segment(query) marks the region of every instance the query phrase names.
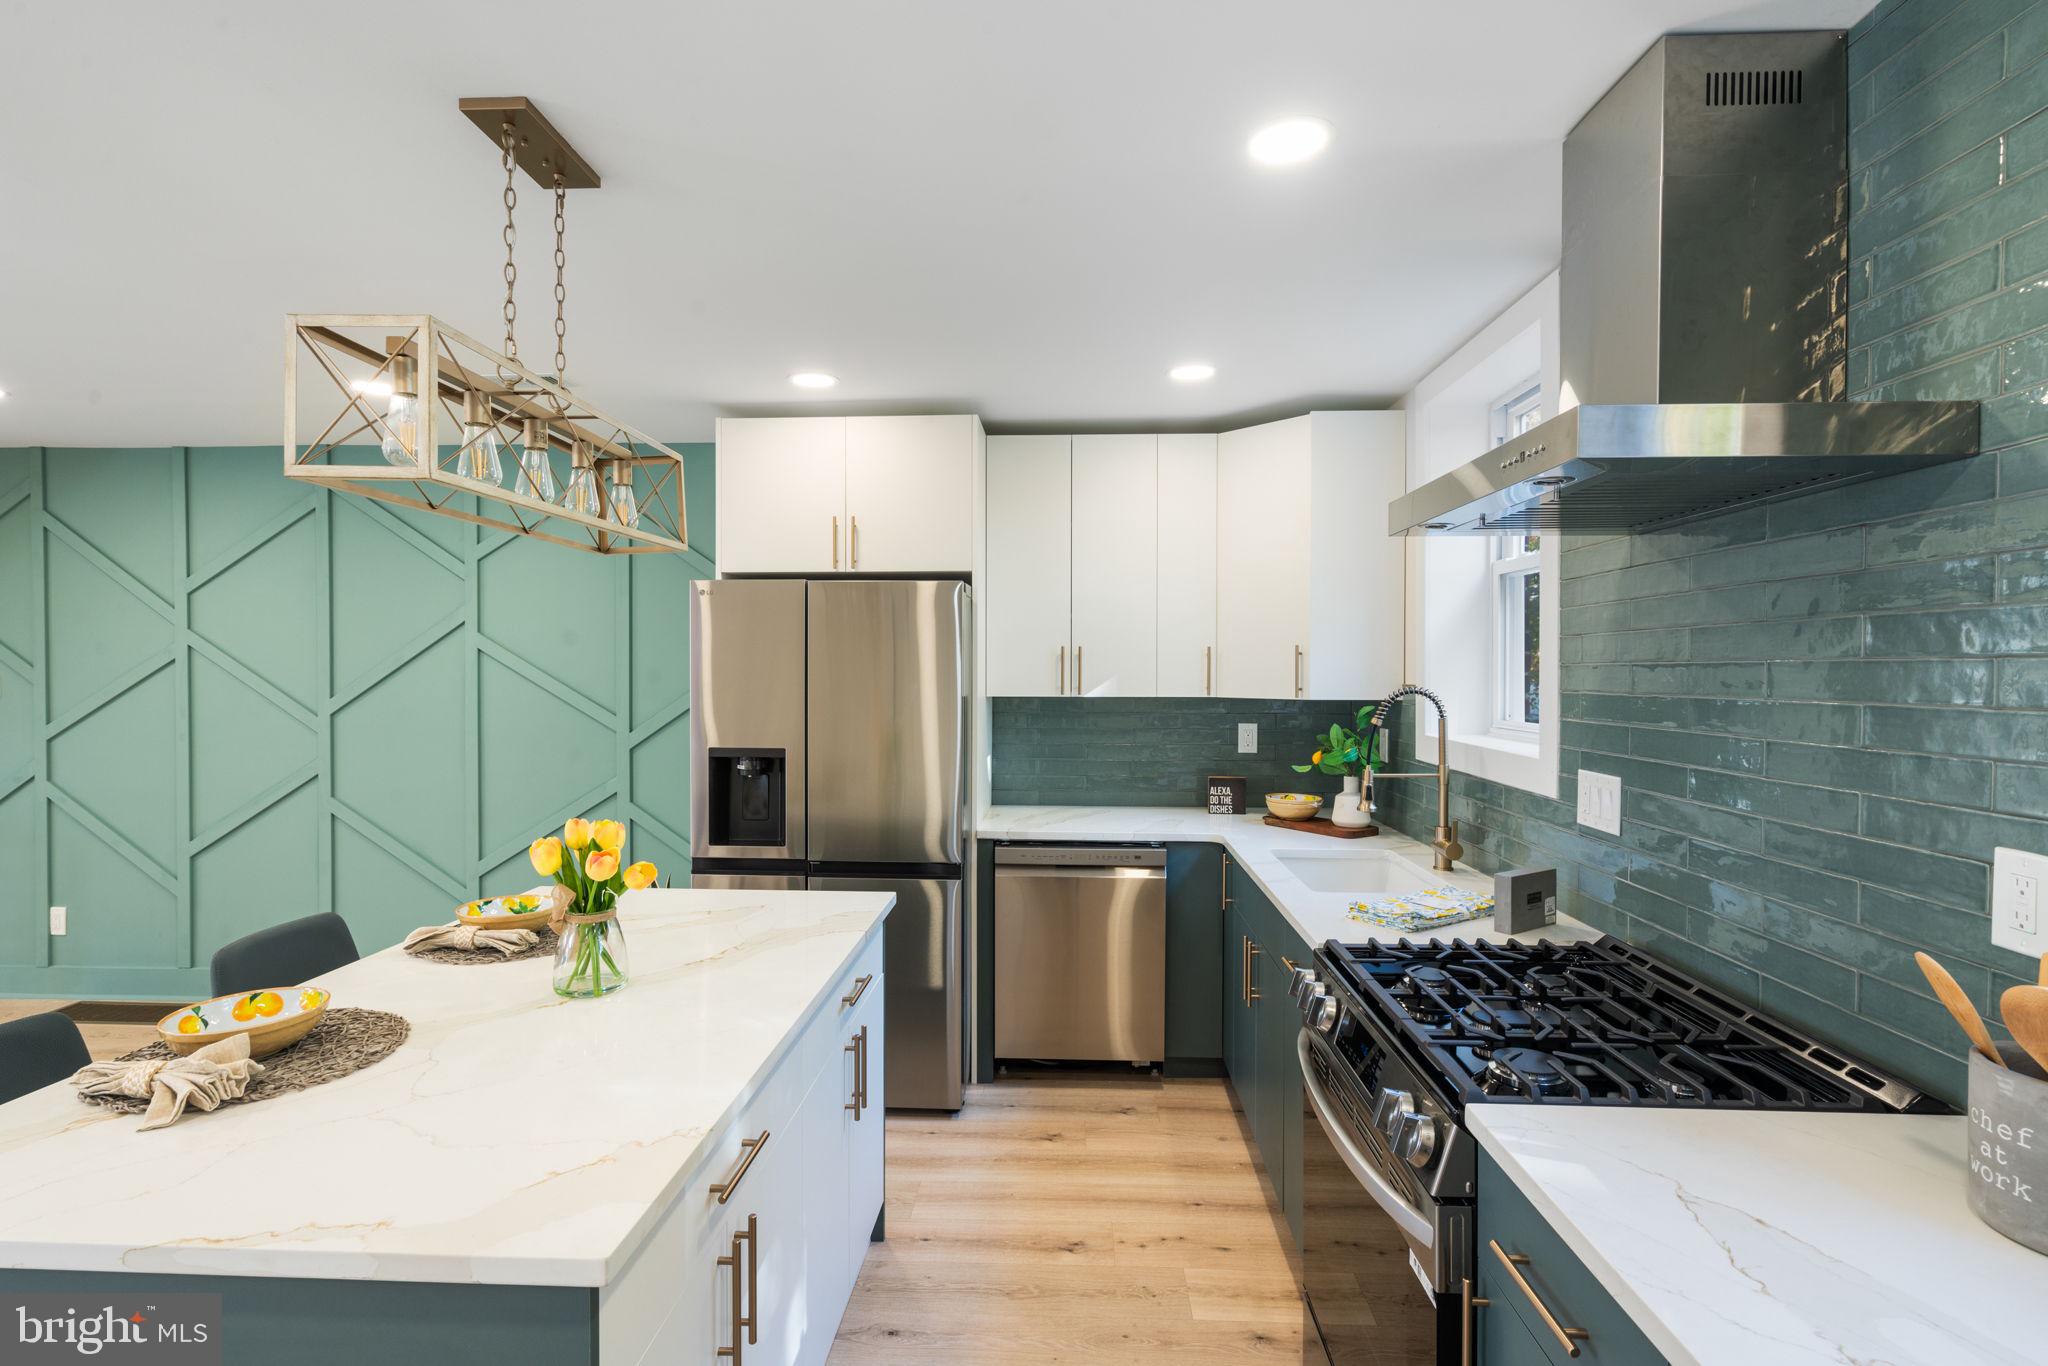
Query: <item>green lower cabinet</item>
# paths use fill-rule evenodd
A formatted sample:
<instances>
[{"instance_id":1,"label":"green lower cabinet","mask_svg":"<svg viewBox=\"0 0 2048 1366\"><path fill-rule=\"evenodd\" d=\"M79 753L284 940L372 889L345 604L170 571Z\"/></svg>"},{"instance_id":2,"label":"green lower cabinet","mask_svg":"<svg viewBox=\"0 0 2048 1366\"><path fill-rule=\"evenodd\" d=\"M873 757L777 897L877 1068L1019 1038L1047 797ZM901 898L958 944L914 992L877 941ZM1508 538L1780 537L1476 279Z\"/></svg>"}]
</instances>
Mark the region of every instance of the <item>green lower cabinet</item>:
<instances>
[{"instance_id":1,"label":"green lower cabinet","mask_svg":"<svg viewBox=\"0 0 2048 1366\"><path fill-rule=\"evenodd\" d=\"M1234 905L1225 913L1221 971L1221 993L1222 1045L1225 1068L1242 1107L1251 1112L1255 1064L1252 1006L1248 998L1250 938L1242 910Z\"/></svg>"},{"instance_id":2,"label":"green lower cabinet","mask_svg":"<svg viewBox=\"0 0 2048 1366\"><path fill-rule=\"evenodd\" d=\"M1476 1341L1475 1358L1479 1366L1550 1366L1549 1358L1527 1326L1511 1306L1500 1287L1482 1279L1479 1294L1490 1301L1486 1306L1474 1310L1473 1330Z\"/></svg>"},{"instance_id":3,"label":"green lower cabinet","mask_svg":"<svg viewBox=\"0 0 2048 1366\"><path fill-rule=\"evenodd\" d=\"M1557 1366L1665 1366L1666 1361L1484 1148L1479 1152L1477 1252L1480 1294L1491 1302L1480 1314L1489 1326L1506 1323L1510 1313L1535 1341L1543 1357L1481 1355L1486 1366L1547 1360ZM1559 1334L1571 1329L1578 1354L1574 1357Z\"/></svg>"},{"instance_id":4,"label":"green lower cabinet","mask_svg":"<svg viewBox=\"0 0 2048 1366\"><path fill-rule=\"evenodd\" d=\"M1296 1046L1300 1025L1298 1012L1289 994L1293 966L1307 962L1306 948L1274 906L1241 870L1229 863L1226 875L1231 904L1225 915L1223 951L1225 1066L1283 1213L1299 1247L1302 1230L1301 1160L1303 1127L1303 1099Z\"/></svg>"},{"instance_id":5,"label":"green lower cabinet","mask_svg":"<svg viewBox=\"0 0 2048 1366\"><path fill-rule=\"evenodd\" d=\"M1231 978L1213 947L1226 931L1221 848L1211 844L1174 844L1167 847L1167 923L1165 990L1167 1075L1194 1073L1213 1076L1217 1059L1223 1057L1223 1013L1215 1007L1220 994L1228 992Z\"/></svg>"}]
</instances>

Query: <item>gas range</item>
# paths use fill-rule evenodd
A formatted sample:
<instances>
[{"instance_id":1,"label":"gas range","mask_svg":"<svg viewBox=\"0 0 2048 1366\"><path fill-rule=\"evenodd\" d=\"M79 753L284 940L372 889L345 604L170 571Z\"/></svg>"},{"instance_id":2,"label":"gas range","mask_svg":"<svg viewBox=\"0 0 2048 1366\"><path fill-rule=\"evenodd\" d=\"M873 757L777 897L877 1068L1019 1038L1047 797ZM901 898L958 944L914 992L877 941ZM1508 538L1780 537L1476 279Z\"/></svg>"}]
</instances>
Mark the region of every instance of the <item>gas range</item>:
<instances>
[{"instance_id":1,"label":"gas range","mask_svg":"<svg viewBox=\"0 0 2048 1366\"><path fill-rule=\"evenodd\" d=\"M1407 1357L1378 1355L1361 1340L1347 1352L1347 1322L1402 1324L1415 1343L1450 1342L1459 1287L1475 1275L1476 1142L1463 1123L1466 1107L1480 1103L1945 1113L1944 1104L1707 987L1626 942L1610 936L1592 942L1523 944L1465 940L1350 944L1328 941L1294 977L1291 989L1304 1021L1297 1045L1304 1083L1304 1185L1320 1198L1304 1201L1304 1256L1325 1285L1367 1285L1369 1268L1398 1256L1428 1288L1434 1307L1415 1317L1396 1290L1365 1291L1365 1305L1333 1305L1312 1289L1308 1299L1333 1362L1437 1359L1423 1346Z\"/></svg>"}]
</instances>

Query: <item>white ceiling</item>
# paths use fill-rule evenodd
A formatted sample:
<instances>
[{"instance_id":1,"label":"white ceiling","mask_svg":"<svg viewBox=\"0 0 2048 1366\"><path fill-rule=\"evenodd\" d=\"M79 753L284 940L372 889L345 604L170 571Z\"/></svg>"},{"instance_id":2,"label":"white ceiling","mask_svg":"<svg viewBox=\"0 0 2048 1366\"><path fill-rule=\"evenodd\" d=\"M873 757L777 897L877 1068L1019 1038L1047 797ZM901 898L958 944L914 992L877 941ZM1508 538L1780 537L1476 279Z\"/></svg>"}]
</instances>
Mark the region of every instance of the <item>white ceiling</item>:
<instances>
[{"instance_id":1,"label":"white ceiling","mask_svg":"<svg viewBox=\"0 0 2048 1366\"><path fill-rule=\"evenodd\" d=\"M1849 25L1871 0L1466 0L613 0L585 4L147 0L59 4L0 0L0 39L11 53L0 106L0 445L274 443L280 429L282 318L287 311L431 312L487 341L498 334L500 180L493 147L455 108L461 95L529 94L605 178L569 201L570 377L593 402L670 439L705 439L718 412L973 410L997 430L1182 426L1393 398L1553 266L1558 252L1559 142L1580 114L1661 31ZM530 361L551 354L551 261L546 196L521 175L522 343ZM1244 139L1266 119L1305 111L1333 122L1336 141L1319 161L1282 171L1250 165ZM800 368L836 373L840 387L808 400L786 382ZM1196 358L1219 367L1208 385L1173 386L1164 370Z\"/></svg>"}]
</instances>

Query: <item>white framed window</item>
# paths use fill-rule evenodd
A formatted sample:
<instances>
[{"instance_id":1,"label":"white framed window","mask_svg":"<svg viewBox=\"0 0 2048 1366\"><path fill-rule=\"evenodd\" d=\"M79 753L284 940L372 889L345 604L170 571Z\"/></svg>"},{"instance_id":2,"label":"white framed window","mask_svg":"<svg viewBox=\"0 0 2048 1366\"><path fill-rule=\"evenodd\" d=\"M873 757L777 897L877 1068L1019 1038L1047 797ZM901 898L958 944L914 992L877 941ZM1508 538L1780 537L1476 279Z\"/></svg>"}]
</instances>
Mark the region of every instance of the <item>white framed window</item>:
<instances>
[{"instance_id":1,"label":"white framed window","mask_svg":"<svg viewBox=\"0 0 2048 1366\"><path fill-rule=\"evenodd\" d=\"M1489 730L1505 739L1529 741L1535 739L1541 723L1541 534L1513 533L1492 537L1489 545L1492 656ZM1496 447L1530 430L1543 420L1540 380L1533 377L1493 403L1489 419Z\"/></svg>"}]
</instances>

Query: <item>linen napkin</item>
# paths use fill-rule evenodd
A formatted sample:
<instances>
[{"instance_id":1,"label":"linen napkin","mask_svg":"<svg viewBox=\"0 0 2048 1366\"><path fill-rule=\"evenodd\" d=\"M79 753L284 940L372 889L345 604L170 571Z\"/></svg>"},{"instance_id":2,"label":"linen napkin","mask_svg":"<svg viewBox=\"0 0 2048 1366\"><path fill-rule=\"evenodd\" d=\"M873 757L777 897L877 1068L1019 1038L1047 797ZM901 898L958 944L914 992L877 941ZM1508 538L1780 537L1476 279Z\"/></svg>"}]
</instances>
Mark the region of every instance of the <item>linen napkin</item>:
<instances>
[{"instance_id":1,"label":"linen napkin","mask_svg":"<svg viewBox=\"0 0 2048 1366\"><path fill-rule=\"evenodd\" d=\"M1472 919L1492 909L1494 902L1492 894L1441 885L1413 892L1377 895L1350 904L1348 917L1361 923L1402 933L1430 930Z\"/></svg>"},{"instance_id":2,"label":"linen napkin","mask_svg":"<svg viewBox=\"0 0 2048 1366\"><path fill-rule=\"evenodd\" d=\"M251 1059L247 1033L237 1033L179 1058L97 1062L80 1069L70 1080L86 1094L121 1095L150 1100L140 1131L166 1127L180 1119L188 1104L209 1113L225 1101L242 1097L252 1079L266 1069Z\"/></svg>"},{"instance_id":3,"label":"linen napkin","mask_svg":"<svg viewBox=\"0 0 2048 1366\"><path fill-rule=\"evenodd\" d=\"M523 928L497 928L475 921L455 921L444 925L425 927L411 931L401 945L405 951L416 953L430 949L447 948L463 950L492 949L508 955L535 944L539 937L535 930Z\"/></svg>"}]
</instances>

